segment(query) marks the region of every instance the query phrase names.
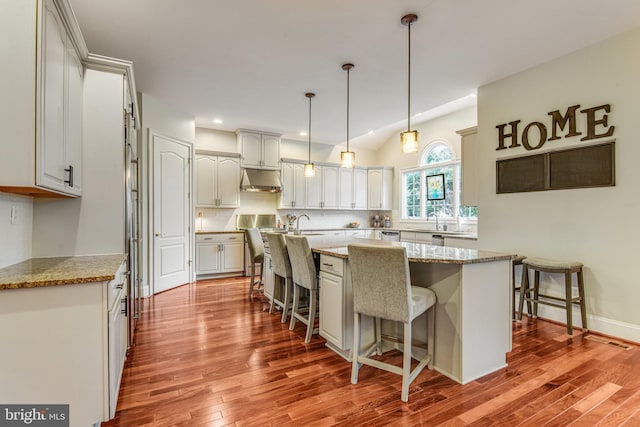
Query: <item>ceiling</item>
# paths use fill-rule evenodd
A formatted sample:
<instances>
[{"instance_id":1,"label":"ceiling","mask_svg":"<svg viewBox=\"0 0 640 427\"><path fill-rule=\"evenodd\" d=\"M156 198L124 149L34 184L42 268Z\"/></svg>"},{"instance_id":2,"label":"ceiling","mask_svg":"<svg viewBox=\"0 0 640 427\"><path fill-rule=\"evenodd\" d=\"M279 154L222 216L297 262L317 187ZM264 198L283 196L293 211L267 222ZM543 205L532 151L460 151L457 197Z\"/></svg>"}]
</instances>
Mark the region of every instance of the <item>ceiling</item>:
<instances>
[{"instance_id":1,"label":"ceiling","mask_svg":"<svg viewBox=\"0 0 640 427\"><path fill-rule=\"evenodd\" d=\"M352 146L376 149L391 135L407 128L407 28L399 21L406 13L417 13L418 21L411 27L412 65L411 110L414 122L475 103L471 95L480 86L639 26L640 22L640 2L636 0L535 0L267 0L70 0L90 52L133 61L137 89L195 117L197 126L230 131L245 128L282 133L284 138L306 141L299 133L308 129L309 105L304 92L316 92L312 102L312 142L338 145L346 141L346 73L341 66L348 61L356 64L350 75L350 139ZM221 118L222 124L213 123L214 118Z\"/></svg>"}]
</instances>

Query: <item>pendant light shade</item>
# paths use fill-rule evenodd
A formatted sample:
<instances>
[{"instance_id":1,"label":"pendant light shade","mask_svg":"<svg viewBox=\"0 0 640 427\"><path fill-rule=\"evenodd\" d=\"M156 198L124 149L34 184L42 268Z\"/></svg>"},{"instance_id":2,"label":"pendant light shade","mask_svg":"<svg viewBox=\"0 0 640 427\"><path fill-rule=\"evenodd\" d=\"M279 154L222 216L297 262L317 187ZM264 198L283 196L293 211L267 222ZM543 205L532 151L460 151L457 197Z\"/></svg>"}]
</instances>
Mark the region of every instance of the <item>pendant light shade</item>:
<instances>
[{"instance_id":1,"label":"pendant light shade","mask_svg":"<svg viewBox=\"0 0 640 427\"><path fill-rule=\"evenodd\" d=\"M345 168L353 168L355 165L355 153L349 150L349 106L350 84L350 70L355 66L351 63L347 63L342 65L342 69L347 71L347 134L347 150L341 152L341 166Z\"/></svg>"},{"instance_id":2,"label":"pendant light shade","mask_svg":"<svg viewBox=\"0 0 640 427\"><path fill-rule=\"evenodd\" d=\"M408 66L407 70L408 74L408 97L407 95L408 103L408 110L407 131L401 133L400 136L401 149L403 153L414 153L418 151L419 144L418 143L418 132L415 130L411 130L410 121L411 114L410 110L411 106L411 30L411 25L417 21L417 15L413 14L409 14L402 17L401 22L404 25L408 26Z\"/></svg>"},{"instance_id":3,"label":"pendant light shade","mask_svg":"<svg viewBox=\"0 0 640 427\"><path fill-rule=\"evenodd\" d=\"M315 176L315 169L314 165L311 161L311 100L316 94L308 92L304 95L309 99L309 119L308 142L308 163L304 165L304 173L305 177L311 177Z\"/></svg>"}]
</instances>

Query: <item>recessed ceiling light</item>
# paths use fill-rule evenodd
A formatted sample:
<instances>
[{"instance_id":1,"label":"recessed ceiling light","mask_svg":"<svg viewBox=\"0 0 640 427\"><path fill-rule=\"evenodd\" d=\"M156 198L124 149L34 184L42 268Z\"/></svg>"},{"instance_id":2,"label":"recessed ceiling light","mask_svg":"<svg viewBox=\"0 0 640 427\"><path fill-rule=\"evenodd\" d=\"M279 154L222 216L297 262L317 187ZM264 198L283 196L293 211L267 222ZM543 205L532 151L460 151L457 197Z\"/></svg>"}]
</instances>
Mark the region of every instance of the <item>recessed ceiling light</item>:
<instances>
[{"instance_id":1,"label":"recessed ceiling light","mask_svg":"<svg viewBox=\"0 0 640 427\"><path fill-rule=\"evenodd\" d=\"M302 131L298 134L301 136L306 136L309 134L305 131Z\"/></svg>"},{"instance_id":2,"label":"recessed ceiling light","mask_svg":"<svg viewBox=\"0 0 640 427\"><path fill-rule=\"evenodd\" d=\"M476 93L470 93L469 96L474 97L474 98L478 96L477 95Z\"/></svg>"},{"instance_id":3,"label":"recessed ceiling light","mask_svg":"<svg viewBox=\"0 0 640 427\"><path fill-rule=\"evenodd\" d=\"M421 115L422 115L421 111L420 113L416 113L415 116L416 117L420 116Z\"/></svg>"},{"instance_id":4,"label":"recessed ceiling light","mask_svg":"<svg viewBox=\"0 0 640 427\"><path fill-rule=\"evenodd\" d=\"M222 122L222 120L218 118L215 118L213 121L213 123L217 124L221 124Z\"/></svg>"},{"instance_id":5,"label":"recessed ceiling light","mask_svg":"<svg viewBox=\"0 0 640 427\"><path fill-rule=\"evenodd\" d=\"M370 134L374 134L374 130L370 130L369 129L368 134L372 135Z\"/></svg>"}]
</instances>

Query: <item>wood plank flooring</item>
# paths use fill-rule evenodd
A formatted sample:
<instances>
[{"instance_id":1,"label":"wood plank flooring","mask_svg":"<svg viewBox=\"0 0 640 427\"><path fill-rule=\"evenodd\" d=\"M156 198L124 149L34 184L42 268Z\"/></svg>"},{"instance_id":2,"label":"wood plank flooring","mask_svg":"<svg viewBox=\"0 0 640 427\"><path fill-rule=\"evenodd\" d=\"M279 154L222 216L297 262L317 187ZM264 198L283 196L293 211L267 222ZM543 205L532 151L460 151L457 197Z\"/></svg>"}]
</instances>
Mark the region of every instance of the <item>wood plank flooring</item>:
<instances>
[{"instance_id":1,"label":"wood plank flooring","mask_svg":"<svg viewBox=\"0 0 640 427\"><path fill-rule=\"evenodd\" d=\"M640 426L640 348L628 349L588 339L579 332L568 338L564 326L540 320L523 320L522 324L513 323L513 350L508 356L509 367L462 386L433 371L424 370L410 388L409 403L400 402L401 380L399 376L364 366L357 385L350 385L350 364L325 347L325 340L315 335L310 344L304 345L304 325L299 322L294 332L279 322L280 315L269 315L267 304L258 297L252 304L246 297L248 281L245 277L197 282L168 291L146 300L136 336L136 345L130 352L125 367L115 419L102 426L333 426L376 426L387 425L410 426ZM386 360L401 361L398 353L385 356Z\"/></svg>"}]
</instances>

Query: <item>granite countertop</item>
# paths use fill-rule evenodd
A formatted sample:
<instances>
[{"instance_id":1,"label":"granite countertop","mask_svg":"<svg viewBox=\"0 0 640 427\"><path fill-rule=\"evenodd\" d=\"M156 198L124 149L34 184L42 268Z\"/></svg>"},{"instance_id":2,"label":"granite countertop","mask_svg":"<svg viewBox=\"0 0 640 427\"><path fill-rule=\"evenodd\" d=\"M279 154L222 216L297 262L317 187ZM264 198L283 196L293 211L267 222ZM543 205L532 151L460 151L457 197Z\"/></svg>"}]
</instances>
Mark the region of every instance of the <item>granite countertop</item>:
<instances>
[{"instance_id":1,"label":"granite countertop","mask_svg":"<svg viewBox=\"0 0 640 427\"><path fill-rule=\"evenodd\" d=\"M62 285L109 281L115 279L115 274L125 259L125 254L115 255L79 256L46 258L34 258L0 269L0 290Z\"/></svg>"},{"instance_id":2,"label":"granite countertop","mask_svg":"<svg viewBox=\"0 0 640 427\"><path fill-rule=\"evenodd\" d=\"M345 259L348 259L347 249L347 245L351 243L367 244L385 246L402 246L406 248L408 257L410 262L438 263L449 264L464 264L490 262L495 261L512 259L514 254L453 247L437 246L419 243L386 241L356 238L322 238L322 236L314 236L309 238L309 243L313 252Z\"/></svg>"}]
</instances>

